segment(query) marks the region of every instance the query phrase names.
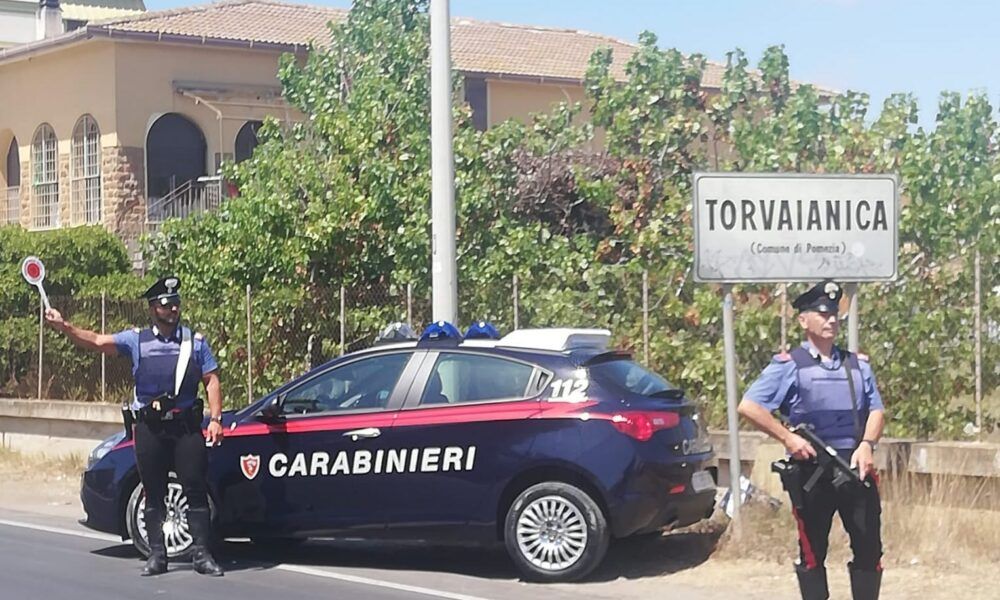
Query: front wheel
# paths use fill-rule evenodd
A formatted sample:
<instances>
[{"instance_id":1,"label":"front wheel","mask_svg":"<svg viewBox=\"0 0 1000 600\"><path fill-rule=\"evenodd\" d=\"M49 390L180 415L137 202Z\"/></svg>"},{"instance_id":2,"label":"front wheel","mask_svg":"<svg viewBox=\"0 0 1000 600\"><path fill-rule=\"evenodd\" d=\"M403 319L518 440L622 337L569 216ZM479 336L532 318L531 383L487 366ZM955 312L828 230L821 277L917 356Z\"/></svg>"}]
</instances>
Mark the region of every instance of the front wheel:
<instances>
[{"instance_id":1,"label":"front wheel","mask_svg":"<svg viewBox=\"0 0 1000 600\"><path fill-rule=\"evenodd\" d=\"M187 497L175 475L171 472L168 486L163 527L165 544L168 558L182 560L190 558L194 542L187 516L189 506ZM144 557L148 557L150 552L144 515L146 496L143 486L140 482L130 496L126 510L126 528L134 546ZM210 514L214 514L216 510L210 496L208 500Z\"/></svg>"},{"instance_id":2,"label":"front wheel","mask_svg":"<svg viewBox=\"0 0 1000 600\"><path fill-rule=\"evenodd\" d=\"M527 488L514 501L508 511L505 521L505 544L508 552L525 579L542 582L554 582L573 581L584 577L600 564L608 549L610 534L606 519L599 506L587 493L572 485L561 482L543 482Z\"/></svg>"}]
</instances>

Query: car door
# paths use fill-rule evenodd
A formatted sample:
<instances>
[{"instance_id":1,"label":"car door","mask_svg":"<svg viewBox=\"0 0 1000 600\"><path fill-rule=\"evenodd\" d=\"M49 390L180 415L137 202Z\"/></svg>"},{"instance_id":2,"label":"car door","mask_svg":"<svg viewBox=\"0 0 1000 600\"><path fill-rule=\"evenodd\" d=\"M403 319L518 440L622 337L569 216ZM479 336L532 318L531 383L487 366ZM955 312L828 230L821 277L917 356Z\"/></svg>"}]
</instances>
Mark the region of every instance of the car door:
<instances>
[{"instance_id":1,"label":"car door","mask_svg":"<svg viewBox=\"0 0 1000 600\"><path fill-rule=\"evenodd\" d=\"M227 450L212 463L225 462L220 479L230 483L222 486L224 514L268 535L325 535L344 531L369 530L376 532L384 529L387 497L382 491L385 454L390 443L393 420L418 369L420 360L411 349L351 357L305 377L281 393L281 418L264 422L259 415L252 415L227 435L222 447Z\"/></svg>"},{"instance_id":2,"label":"car door","mask_svg":"<svg viewBox=\"0 0 1000 600\"><path fill-rule=\"evenodd\" d=\"M484 536L491 537L496 502L490 501L498 482L508 479L522 466L529 455L533 440L531 418L539 413L541 393L551 376L549 372L529 362L477 352L454 351L429 352L402 410L398 413L393 433L393 445L420 453L413 463L416 467L397 477L398 489L405 490L388 509L389 533L395 537L415 537L445 539L459 535L466 539L469 532L463 528L469 523L481 525Z\"/></svg>"}]
</instances>

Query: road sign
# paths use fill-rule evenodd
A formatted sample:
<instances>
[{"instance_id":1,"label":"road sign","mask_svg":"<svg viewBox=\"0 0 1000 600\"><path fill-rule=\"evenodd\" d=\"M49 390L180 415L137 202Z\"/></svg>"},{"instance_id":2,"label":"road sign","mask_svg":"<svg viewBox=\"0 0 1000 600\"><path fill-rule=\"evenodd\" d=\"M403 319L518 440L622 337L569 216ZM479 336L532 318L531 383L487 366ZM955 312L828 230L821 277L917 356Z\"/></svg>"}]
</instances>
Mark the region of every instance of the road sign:
<instances>
[{"instance_id":1,"label":"road sign","mask_svg":"<svg viewBox=\"0 0 1000 600\"><path fill-rule=\"evenodd\" d=\"M732 173L695 173L694 178L695 280L705 282L784 282L829 278L845 281L881 281L894 279L897 271L898 239L898 178L893 175L827 175Z\"/></svg>"},{"instance_id":2,"label":"road sign","mask_svg":"<svg viewBox=\"0 0 1000 600\"><path fill-rule=\"evenodd\" d=\"M21 269L22 275L27 282L37 288L40 294L46 310L51 308L47 295L44 289L43 282L45 275L45 267L41 260L34 256L28 256L22 262Z\"/></svg>"}]
</instances>

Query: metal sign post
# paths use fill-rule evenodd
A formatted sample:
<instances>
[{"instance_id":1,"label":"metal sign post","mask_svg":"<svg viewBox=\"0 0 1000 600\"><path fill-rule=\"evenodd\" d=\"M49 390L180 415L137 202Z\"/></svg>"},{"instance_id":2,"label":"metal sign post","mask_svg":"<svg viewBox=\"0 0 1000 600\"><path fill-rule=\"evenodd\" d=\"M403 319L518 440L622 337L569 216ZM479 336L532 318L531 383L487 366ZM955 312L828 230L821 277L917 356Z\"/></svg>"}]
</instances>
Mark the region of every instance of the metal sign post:
<instances>
[{"instance_id":1,"label":"metal sign post","mask_svg":"<svg viewBox=\"0 0 1000 600\"><path fill-rule=\"evenodd\" d=\"M733 520L738 534L738 524L742 500L741 495L741 460L739 430L739 423L737 409L737 383L732 284L726 284L722 287L724 292L723 309L725 371L727 402L727 424L729 429L730 463L730 497L733 504Z\"/></svg>"},{"instance_id":2,"label":"metal sign post","mask_svg":"<svg viewBox=\"0 0 1000 600\"><path fill-rule=\"evenodd\" d=\"M845 291L849 298L848 321L848 350L857 354L859 345L859 301L858 297L859 287L856 282L852 282L845 285Z\"/></svg>"}]
</instances>

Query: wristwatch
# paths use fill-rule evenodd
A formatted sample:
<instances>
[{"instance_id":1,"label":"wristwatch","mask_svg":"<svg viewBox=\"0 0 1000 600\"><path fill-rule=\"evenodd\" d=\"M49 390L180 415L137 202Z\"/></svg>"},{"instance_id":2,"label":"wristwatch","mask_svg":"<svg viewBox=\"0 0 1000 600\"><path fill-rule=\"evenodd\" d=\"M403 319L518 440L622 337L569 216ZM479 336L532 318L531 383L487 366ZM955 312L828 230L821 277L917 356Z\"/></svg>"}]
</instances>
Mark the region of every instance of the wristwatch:
<instances>
[{"instance_id":1,"label":"wristwatch","mask_svg":"<svg viewBox=\"0 0 1000 600\"><path fill-rule=\"evenodd\" d=\"M864 439L863 438L862 443L868 443L871 448L872 452L876 451L878 444L875 440L868 439Z\"/></svg>"},{"instance_id":2,"label":"wristwatch","mask_svg":"<svg viewBox=\"0 0 1000 600\"><path fill-rule=\"evenodd\" d=\"M220 415L216 416L211 416L210 419L211 422L215 422L221 424L222 424L223 419L224 418Z\"/></svg>"}]
</instances>

